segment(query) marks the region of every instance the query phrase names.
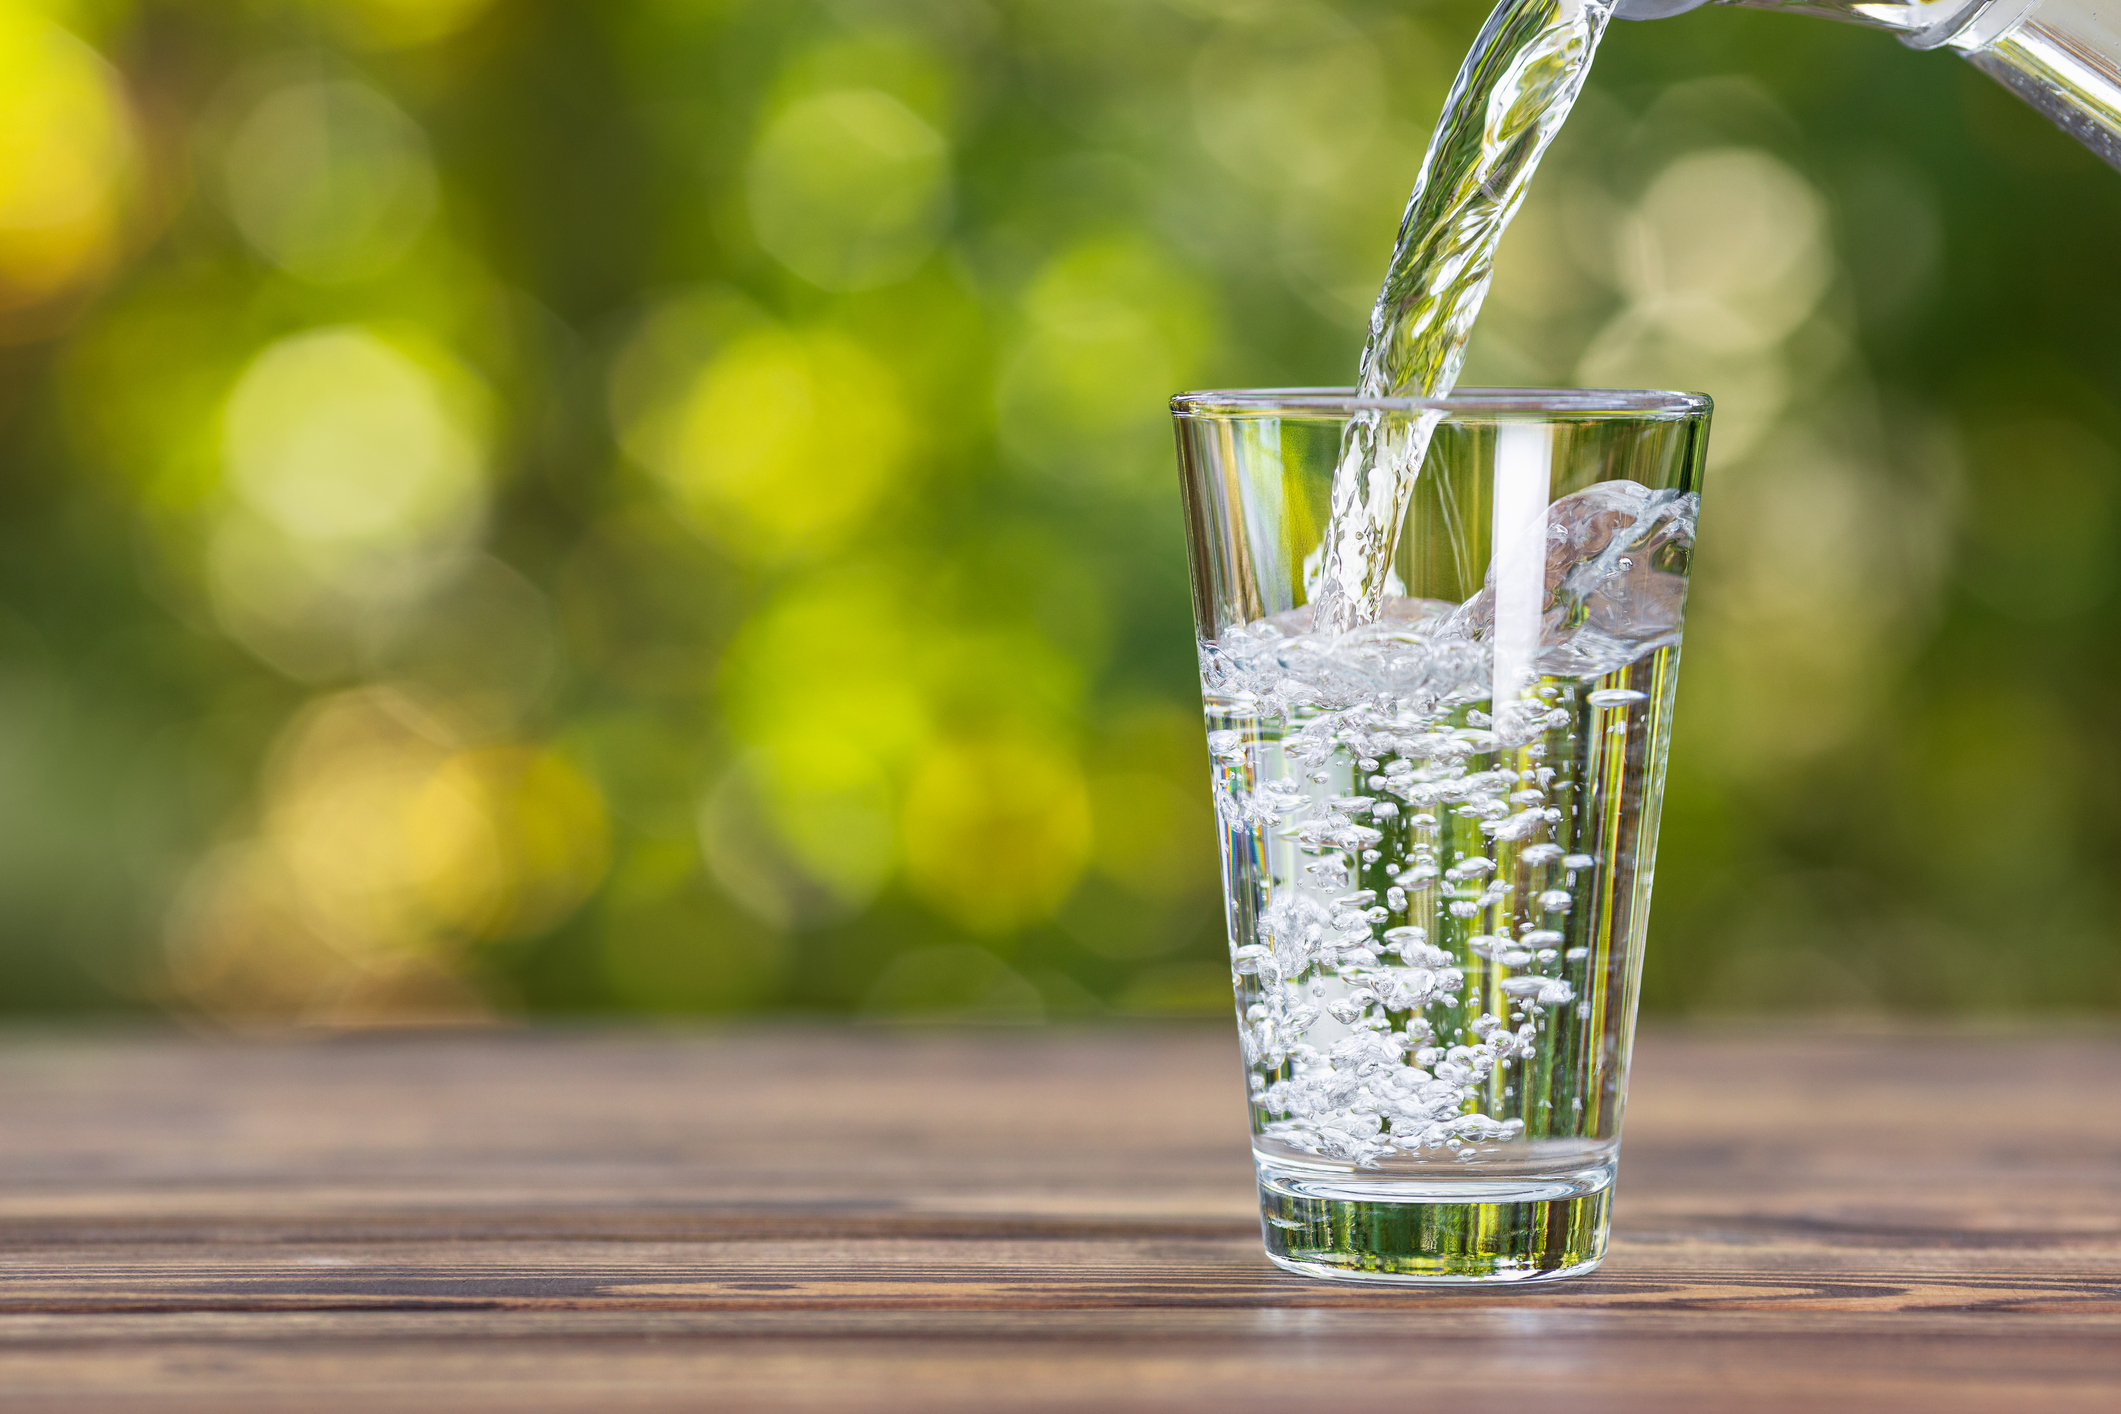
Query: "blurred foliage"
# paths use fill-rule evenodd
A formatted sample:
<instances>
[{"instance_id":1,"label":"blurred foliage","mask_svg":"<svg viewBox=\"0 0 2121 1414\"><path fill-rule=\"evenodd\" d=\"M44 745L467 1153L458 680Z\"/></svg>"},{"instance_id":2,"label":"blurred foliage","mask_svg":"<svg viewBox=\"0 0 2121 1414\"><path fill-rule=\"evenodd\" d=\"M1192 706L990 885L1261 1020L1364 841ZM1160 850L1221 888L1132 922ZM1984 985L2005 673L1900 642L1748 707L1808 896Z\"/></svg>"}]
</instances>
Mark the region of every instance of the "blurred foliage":
<instances>
[{"instance_id":1,"label":"blurred foliage","mask_svg":"<svg viewBox=\"0 0 2121 1414\"><path fill-rule=\"evenodd\" d=\"M0 1005L17 1012L170 1007L235 1024L340 1023L522 1011L823 1011L1002 1018L1222 1009L1229 996L1164 400L1180 387L1343 382L1431 121L1482 10L1460 0L0 0ZM1467 378L1703 388L1720 403L1645 999L1665 1011L2113 1009L2121 1005L2121 828L2107 627L2121 599L2121 181L1967 65L1827 23L1720 10L1616 30L1512 237Z\"/></svg>"}]
</instances>

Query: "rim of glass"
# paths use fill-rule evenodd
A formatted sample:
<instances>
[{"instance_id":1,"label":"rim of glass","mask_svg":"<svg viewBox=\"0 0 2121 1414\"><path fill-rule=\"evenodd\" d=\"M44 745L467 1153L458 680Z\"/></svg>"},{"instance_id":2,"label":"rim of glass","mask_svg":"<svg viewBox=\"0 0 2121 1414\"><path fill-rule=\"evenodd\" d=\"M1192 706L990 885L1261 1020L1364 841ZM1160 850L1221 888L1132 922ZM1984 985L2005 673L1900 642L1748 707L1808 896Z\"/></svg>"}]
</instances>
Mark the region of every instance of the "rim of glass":
<instances>
[{"instance_id":1,"label":"rim of glass","mask_svg":"<svg viewBox=\"0 0 2121 1414\"><path fill-rule=\"evenodd\" d=\"M1683 391L1586 388L1460 388L1441 398L1367 397L1350 388L1279 388L1206 390L1179 394L1170 399L1171 412L1178 417L1247 417L1293 415L1346 416L1365 411L1408 413L1435 411L1449 416L1618 417L1674 419L1711 413L1714 404L1708 395Z\"/></svg>"}]
</instances>

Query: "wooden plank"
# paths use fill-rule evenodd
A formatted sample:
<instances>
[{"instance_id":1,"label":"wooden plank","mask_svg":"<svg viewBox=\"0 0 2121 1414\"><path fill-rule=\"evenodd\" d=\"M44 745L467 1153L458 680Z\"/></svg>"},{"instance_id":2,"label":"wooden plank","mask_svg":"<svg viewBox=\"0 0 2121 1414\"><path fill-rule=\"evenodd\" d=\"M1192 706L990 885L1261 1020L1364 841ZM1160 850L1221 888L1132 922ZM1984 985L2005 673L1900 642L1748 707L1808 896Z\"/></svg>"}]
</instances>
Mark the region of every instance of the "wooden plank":
<instances>
[{"instance_id":1,"label":"wooden plank","mask_svg":"<svg viewBox=\"0 0 2121 1414\"><path fill-rule=\"evenodd\" d=\"M1544 1288L1384 1292L1287 1277L1260 1256L1233 1045L1220 1027L1101 1033L414 1036L257 1047L162 1037L14 1040L0 1054L0 1403L13 1409L695 1408L995 1408L1267 1409L1330 1400L1353 1410L1496 1397L1589 1410L1693 1408L2113 1409L2121 1400L2121 1043L2110 1035L1652 1034L1639 1054L1611 1259L1597 1276Z\"/></svg>"},{"instance_id":2,"label":"wooden plank","mask_svg":"<svg viewBox=\"0 0 2121 1414\"><path fill-rule=\"evenodd\" d=\"M11 1334L4 1345L6 1406L241 1408L1091 1408L1258 1409L1298 1407L1424 1408L1437 1401L1594 1409L1789 1409L1803 1403L1833 1409L2112 1409L2112 1333L2059 1327L1981 1340L1966 1325L1900 1330L1887 1320L1769 1330L1643 1330L1481 1318L1472 1329L1385 1312L1340 1312L1330 1321L1289 1322L1285 1313L1251 1311L1183 1321L1175 1313L1048 1320L1035 1327L985 1317L933 1323L897 1314L884 1322L773 1320L758 1328L720 1318L625 1314L546 1321L428 1313L284 1317L267 1327L248 1316L126 1322L97 1317L92 1329Z\"/></svg>"}]
</instances>

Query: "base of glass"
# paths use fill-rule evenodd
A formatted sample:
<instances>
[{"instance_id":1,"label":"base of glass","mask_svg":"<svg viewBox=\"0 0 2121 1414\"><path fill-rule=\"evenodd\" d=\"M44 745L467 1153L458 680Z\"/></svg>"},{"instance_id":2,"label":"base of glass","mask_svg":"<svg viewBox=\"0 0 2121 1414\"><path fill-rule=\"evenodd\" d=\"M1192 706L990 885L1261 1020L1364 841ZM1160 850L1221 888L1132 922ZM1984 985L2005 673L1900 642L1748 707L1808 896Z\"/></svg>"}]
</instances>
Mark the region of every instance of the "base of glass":
<instances>
[{"instance_id":1,"label":"base of glass","mask_svg":"<svg viewBox=\"0 0 2121 1414\"><path fill-rule=\"evenodd\" d=\"M1257 1154L1263 1233L1267 1257L1286 1270L1326 1279L1388 1284L1433 1285L1544 1281L1590 1272L1603 1260L1609 1236L1614 1166L1611 1162L1549 1175L1486 1176L1473 1173L1412 1176L1276 1162Z\"/></svg>"}]
</instances>

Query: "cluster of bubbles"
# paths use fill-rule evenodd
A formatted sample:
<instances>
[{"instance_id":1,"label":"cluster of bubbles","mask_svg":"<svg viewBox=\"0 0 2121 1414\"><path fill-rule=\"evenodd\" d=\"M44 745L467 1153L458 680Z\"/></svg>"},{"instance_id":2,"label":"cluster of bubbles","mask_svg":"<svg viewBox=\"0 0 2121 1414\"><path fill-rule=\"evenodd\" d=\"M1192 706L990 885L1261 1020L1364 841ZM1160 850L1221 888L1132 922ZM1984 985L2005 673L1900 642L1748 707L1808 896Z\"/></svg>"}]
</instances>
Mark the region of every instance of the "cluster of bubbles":
<instances>
[{"instance_id":1,"label":"cluster of bubbles","mask_svg":"<svg viewBox=\"0 0 2121 1414\"><path fill-rule=\"evenodd\" d=\"M1610 481L1561 499L1549 511L1548 620L1521 695L1494 701L1493 584L1462 605L1395 598L1381 618L1341 636L1309 634L1307 608L1230 630L1201 650L1219 814L1225 829L1232 887L1232 960L1241 1011L1241 1043L1262 1139L1301 1153L1368 1166L1394 1155L1449 1153L1466 1162L1520 1137L1562 1135L1585 1117L1573 1076L1614 946L1585 915L1592 888L1628 890L1637 862L1601 822L1611 792L1639 812L1648 757L1625 746L1644 735L1652 693L1632 684L1676 645L1695 498ZM1606 780L1598 768L1620 751L1624 779Z\"/></svg>"},{"instance_id":2,"label":"cluster of bubbles","mask_svg":"<svg viewBox=\"0 0 2121 1414\"><path fill-rule=\"evenodd\" d=\"M1294 850L1261 850L1261 907L1253 936L1231 954L1244 1006L1241 1045L1267 1135L1307 1152L1369 1164L1392 1152L1447 1148L1471 1156L1470 1143L1517 1138L1525 1121L1484 1114L1477 1101L1491 1078L1536 1054L1544 1011L1576 1003L1580 983L1557 968L1589 957L1561 930L1596 862L1542 837L1566 831L1585 782L1567 770L1576 753L1549 750L1569 737L1575 713L1560 705L1520 713L1514 730L1450 722L1479 709L1397 705L1302 714L1289 733L1220 730L1210 745L1218 760L1218 805L1228 826L1270 836ZM1469 967L1492 972L1508 1019L1478 1004L1466 1015ZM1320 790L1347 768L1368 773L1365 793L1323 795ZM1470 823L1485 846L1447 844L1446 815ZM1314 1046L1312 1033L1326 1021L1341 1038ZM1302 860L1286 875L1266 860ZM1645 696L1629 690L1616 711Z\"/></svg>"}]
</instances>

